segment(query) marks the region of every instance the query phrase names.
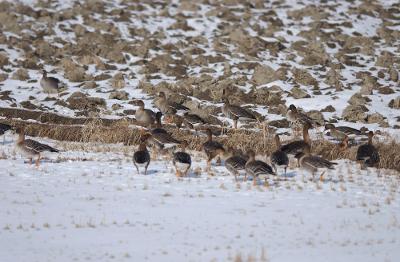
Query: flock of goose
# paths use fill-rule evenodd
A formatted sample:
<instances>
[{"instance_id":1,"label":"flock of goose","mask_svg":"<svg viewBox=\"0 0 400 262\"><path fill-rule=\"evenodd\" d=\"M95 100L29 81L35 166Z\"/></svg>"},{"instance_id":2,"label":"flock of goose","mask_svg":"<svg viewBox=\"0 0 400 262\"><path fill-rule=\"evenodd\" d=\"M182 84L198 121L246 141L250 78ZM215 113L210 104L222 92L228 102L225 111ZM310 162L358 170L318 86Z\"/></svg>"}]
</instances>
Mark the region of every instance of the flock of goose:
<instances>
[{"instance_id":1,"label":"flock of goose","mask_svg":"<svg viewBox=\"0 0 400 262\"><path fill-rule=\"evenodd\" d=\"M293 130L302 130L302 139L296 140L286 144L281 144L279 134L275 135L276 150L270 156L270 164L256 159L255 151L249 150L244 154L231 147L226 147L213 139L213 133L207 126L207 122L199 116L193 113L183 105L169 100L164 92L159 92L158 96L154 99L153 104L160 111L156 112L146 108L142 100L135 100L136 109L135 119L147 128L141 131L139 147L133 156L133 162L139 174L142 167L146 175L151 158L148 147L152 148L154 153L172 152L172 162L175 168L177 176L187 176L191 166L191 156L185 150L188 145L187 141L181 141L174 138L162 125L162 120L168 123L174 123L180 128L182 124L189 129L205 131L207 139L201 147L207 158L207 171L210 171L212 160L216 158L218 162L223 158L226 169L235 176L236 181L239 174L244 174L244 181L249 176L253 178L254 184L261 177L267 178L278 174L278 168L282 168L285 174L289 163L289 156L295 158L299 167L311 173L314 178L317 172L322 171L319 178L323 180L323 175L327 169L333 169L336 164L312 153L311 141L308 130L318 125L315 121L297 109L294 105L290 105L286 115L291 124ZM358 146L356 158L363 166L373 167L379 163L379 154L372 142L374 133L343 126L336 127L332 124L325 124L325 130L329 130L329 134L342 142L338 145L342 149L348 148L349 136L357 136L368 135L368 143ZM29 159L31 164L34 157L39 167L42 152L59 152L54 148L30 139L25 139L23 128L17 128L18 138L16 142L16 150ZM223 89L223 105L221 109L223 115L233 121L233 128L237 129L238 121L256 121L257 117L250 111L240 106L231 104ZM47 72L43 70L43 74L40 84L46 93L58 93L61 87L60 82L57 78L47 76ZM13 128L9 125L0 123L0 135Z\"/></svg>"}]
</instances>

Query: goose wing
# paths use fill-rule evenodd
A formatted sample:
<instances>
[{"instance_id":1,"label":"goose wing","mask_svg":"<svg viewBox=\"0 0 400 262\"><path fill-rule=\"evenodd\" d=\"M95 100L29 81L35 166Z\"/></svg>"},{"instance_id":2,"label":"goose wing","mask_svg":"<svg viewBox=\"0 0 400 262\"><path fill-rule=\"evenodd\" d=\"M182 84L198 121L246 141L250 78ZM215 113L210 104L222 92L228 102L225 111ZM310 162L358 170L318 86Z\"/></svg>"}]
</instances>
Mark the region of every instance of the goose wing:
<instances>
[{"instance_id":1,"label":"goose wing","mask_svg":"<svg viewBox=\"0 0 400 262\"><path fill-rule=\"evenodd\" d=\"M303 164L304 164L317 169L318 168L327 168L332 169L334 165L338 164L337 163L331 162L325 159L318 156L308 156L303 159Z\"/></svg>"},{"instance_id":2,"label":"goose wing","mask_svg":"<svg viewBox=\"0 0 400 262\"><path fill-rule=\"evenodd\" d=\"M226 166L228 170L245 170L246 160L239 156L233 156L225 160L225 166Z\"/></svg>"},{"instance_id":3,"label":"goose wing","mask_svg":"<svg viewBox=\"0 0 400 262\"><path fill-rule=\"evenodd\" d=\"M58 152L60 151L52 147L45 144L40 143L36 141L30 139L26 139L24 142L24 146L31 150L32 150L38 153L47 151L50 152Z\"/></svg>"},{"instance_id":4,"label":"goose wing","mask_svg":"<svg viewBox=\"0 0 400 262\"><path fill-rule=\"evenodd\" d=\"M256 119L255 115L250 112L247 110L239 106L233 105L225 105L224 108L223 112L227 117L232 118L241 118L252 119Z\"/></svg>"},{"instance_id":5,"label":"goose wing","mask_svg":"<svg viewBox=\"0 0 400 262\"><path fill-rule=\"evenodd\" d=\"M347 135L361 135L361 131L357 129L345 126L338 126L340 127L336 127L336 129L343 133Z\"/></svg>"},{"instance_id":6,"label":"goose wing","mask_svg":"<svg viewBox=\"0 0 400 262\"><path fill-rule=\"evenodd\" d=\"M195 114L185 114L184 116L184 120L189 123L193 125L198 124L205 124L205 121L199 116Z\"/></svg>"},{"instance_id":7,"label":"goose wing","mask_svg":"<svg viewBox=\"0 0 400 262\"><path fill-rule=\"evenodd\" d=\"M379 162L380 156L379 158L379 154L376 148L372 145L368 144L365 144L358 147L356 158L358 160L365 160L370 162L371 163L375 163Z\"/></svg>"},{"instance_id":8,"label":"goose wing","mask_svg":"<svg viewBox=\"0 0 400 262\"><path fill-rule=\"evenodd\" d=\"M271 156L271 162L276 165L282 166L284 165L288 165L289 161L288 157L286 153L280 150L276 150L278 151L273 152Z\"/></svg>"},{"instance_id":9,"label":"goose wing","mask_svg":"<svg viewBox=\"0 0 400 262\"><path fill-rule=\"evenodd\" d=\"M158 143L165 144L180 144L180 141L179 141L175 139L168 133L154 133L152 136L154 140L158 142Z\"/></svg>"},{"instance_id":10,"label":"goose wing","mask_svg":"<svg viewBox=\"0 0 400 262\"><path fill-rule=\"evenodd\" d=\"M246 164L246 170L249 170L253 175L257 176L259 175L274 174L274 173L271 167L266 163L262 161L256 160Z\"/></svg>"}]
</instances>

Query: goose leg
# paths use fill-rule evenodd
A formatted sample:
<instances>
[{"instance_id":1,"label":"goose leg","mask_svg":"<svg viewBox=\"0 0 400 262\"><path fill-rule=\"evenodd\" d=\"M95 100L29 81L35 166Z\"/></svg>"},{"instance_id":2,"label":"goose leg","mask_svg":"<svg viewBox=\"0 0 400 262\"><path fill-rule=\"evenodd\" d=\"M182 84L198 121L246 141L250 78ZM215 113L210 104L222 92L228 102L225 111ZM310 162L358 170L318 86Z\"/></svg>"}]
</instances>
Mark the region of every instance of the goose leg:
<instances>
[{"instance_id":1,"label":"goose leg","mask_svg":"<svg viewBox=\"0 0 400 262\"><path fill-rule=\"evenodd\" d=\"M29 158L29 164L32 165L33 163L33 159L32 158L33 157Z\"/></svg>"},{"instance_id":2,"label":"goose leg","mask_svg":"<svg viewBox=\"0 0 400 262\"><path fill-rule=\"evenodd\" d=\"M326 171L323 171L320 176L319 180L322 182L324 182L324 175Z\"/></svg>"},{"instance_id":3,"label":"goose leg","mask_svg":"<svg viewBox=\"0 0 400 262\"><path fill-rule=\"evenodd\" d=\"M190 166L189 166L185 169L184 176L187 177L188 176L188 172L190 168Z\"/></svg>"},{"instance_id":4,"label":"goose leg","mask_svg":"<svg viewBox=\"0 0 400 262\"><path fill-rule=\"evenodd\" d=\"M40 162L41 157L39 153L37 160L36 161L36 168L39 168Z\"/></svg>"},{"instance_id":5,"label":"goose leg","mask_svg":"<svg viewBox=\"0 0 400 262\"><path fill-rule=\"evenodd\" d=\"M136 163L134 163L135 166L137 170L137 173L139 176L140 172L139 174L139 169Z\"/></svg>"},{"instance_id":6,"label":"goose leg","mask_svg":"<svg viewBox=\"0 0 400 262\"><path fill-rule=\"evenodd\" d=\"M253 186L256 186L257 185L256 176L253 176Z\"/></svg>"},{"instance_id":7,"label":"goose leg","mask_svg":"<svg viewBox=\"0 0 400 262\"><path fill-rule=\"evenodd\" d=\"M145 167L145 173L143 174L147 175L147 170L150 163L150 161L148 161Z\"/></svg>"},{"instance_id":8,"label":"goose leg","mask_svg":"<svg viewBox=\"0 0 400 262\"><path fill-rule=\"evenodd\" d=\"M233 121L234 125L234 129L237 129L237 124L238 120L236 119L234 120Z\"/></svg>"}]
</instances>

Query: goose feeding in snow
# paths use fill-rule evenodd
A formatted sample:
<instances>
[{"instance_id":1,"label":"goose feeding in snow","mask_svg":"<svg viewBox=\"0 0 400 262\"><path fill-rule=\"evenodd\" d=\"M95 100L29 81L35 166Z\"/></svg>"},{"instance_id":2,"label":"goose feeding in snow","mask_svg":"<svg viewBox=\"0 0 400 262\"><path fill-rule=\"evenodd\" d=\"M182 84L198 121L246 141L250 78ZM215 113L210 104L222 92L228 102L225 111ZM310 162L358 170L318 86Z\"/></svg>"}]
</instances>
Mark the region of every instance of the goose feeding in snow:
<instances>
[{"instance_id":1,"label":"goose feeding in snow","mask_svg":"<svg viewBox=\"0 0 400 262\"><path fill-rule=\"evenodd\" d=\"M203 142L202 148L205 153L207 157L207 171L209 171L211 167L211 162L215 157L220 156L225 152L224 148L222 144L216 141L213 141L212 136L212 132L210 128L206 129L207 139L207 140L204 144Z\"/></svg>"},{"instance_id":2,"label":"goose feeding in snow","mask_svg":"<svg viewBox=\"0 0 400 262\"><path fill-rule=\"evenodd\" d=\"M185 151L188 144L186 141L182 141L180 145L181 149L181 151L175 152L173 155L173 164L175 168L176 172L176 176L180 177L185 176L187 176L187 174L191 166L191 156L187 153Z\"/></svg>"},{"instance_id":3,"label":"goose feeding in snow","mask_svg":"<svg viewBox=\"0 0 400 262\"><path fill-rule=\"evenodd\" d=\"M255 159L255 152L252 150L248 150L248 155L249 159L247 161L245 165L245 169L248 175L252 176L253 178L253 185L256 185L256 179L257 179L261 176L265 176L265 181L267 184L267 177L271 175L276 175L273 170L271 166L266 163L262 161L258 160Z\"/></svg>"},{"instance_id":4,"label":"goose feeding in snow","mask_svg":"<svg viewBox=\"0 0 400 262\"><path fill-rule=\"evenodd\" d=\"M3 146L5 143L5 133L13 128L10 125L2 123L0 123L0 135L4 136L3 137Z\"/></svg>"},{"instance_id":5,"label":"goose feeding in snow","mask_svg":"<svg viewBox=\"0 0 400 262\"><path fill-rule=\"evenodd\" d=\"M139 146L138 150L134 152L133 158L133 162L137 170L137 173L140 174L139 167L144 167L145 171L144 170L144 175L148 174L147 173L147 170L150 163L150 155L146 147L145 141L142 141Z\"/></svg>"},{"instance_id":6,"label":"goose feeding in snow","mask_svg":"<svg viewBox=\"0 0 400 262\"><path fill-rule=\"evenodd\" d=\"M282 167L284 168L284 172L286 175L286 171L289 163L289 159L287 155L284 151L281 150L281 145L280 138L278 134L276 134L275 137L275 141L277 149L277 150L272 153L270 157L271 163L274 170L277 175L277 169L278 167Z\"/></svg>"},{"instance_id":7,"label":"goose feeding in snow","mask_svg":"<svg viewBox=\"0 0 400 262\"><path fill-rule=\"evenodd\" d=\"M58 150L45 144L43 144L31 139L25 139L25 134L23 128L18 128L20 129L17 129L18 138L16 141L16 149L24 156L28 157L30 161L30 164L32 164L32 158L37 157L36 161L36 165L38 168L40 164L41 154L41 153L46 152L54 152L58 153L60 151Z\"/></svg>"},{"instance_id":8,"label":"goose feeding in snow","mask_svg":"<svg viewBox=\"0 0 400 262\"><path fill-rule=\"evenodd\" d=\"M298 160L301 168L311 173L313 178L315 177L315 173L319 171L319 170L323 170L323 171L320 175L320 181L323 181L323 176L325 172L329 169L334 169L334 165L337 165L337 163L329 161L321 157L313 155L311 155L309 147L308 149L307 147L304 151L297 154L296 157Z\"/></svg>"},{"instance_id":9,"label":"goose feeding in snow","mask_svg":"<svg viewBox=\"0 0 400 262\"><path fill-rule=\"evenodd\" d=\"M373 131L369 131L368 136L368 143L359 146L357 152L356 159L361 162L362 168L366 167L372 167L378 164L380 160L379 152L373 144L372 141L374 135Z\"/></svg>"},{"instance_id":10,"label":"goose feeding in snow","mask_svg":"<svg viewBox=\"0 0 400 262\"><path fill-rule=\"evenodd\" d=\"M221 109L221 110L225 117L232 119L234 123L234 129L237 129L237 122L240 120L257 120L256 116L251 112L237 105L234 105L230 104L229 100L225 95L225 88L223 91L223 95L222 99L224 103L224 104Z\"/></svg>"},{"instance_id":11,"label":"goose feeding in snow","mask_svg":"<svg viewBox=\"0 0 400 262\"><path fill-rule=\"evenodd\" d=\"M61 90L62 89L60 80L54 77L49 77L47 76L47 72L46 70L42 70L42 77L40 81L40 84L42 88L46 93L51 94L58 94Z\"/></svg>"},{"instance_id":12,"label":"goose feeding in snow","mask_svg":"<svg viewBox=\"0 0 400 262\"><path fill-rule=\"evenodd\" d=\"M228 171L232 174L234 175L236 182L238 176L241 171L245 171L245 167L247 160L241 156L236 154L235 153L233 148L232 147L228 147L227 152L227 157L225 161L225 166ZM245 174L245 181L247 176Z\"/></svg>"}]
</instances>

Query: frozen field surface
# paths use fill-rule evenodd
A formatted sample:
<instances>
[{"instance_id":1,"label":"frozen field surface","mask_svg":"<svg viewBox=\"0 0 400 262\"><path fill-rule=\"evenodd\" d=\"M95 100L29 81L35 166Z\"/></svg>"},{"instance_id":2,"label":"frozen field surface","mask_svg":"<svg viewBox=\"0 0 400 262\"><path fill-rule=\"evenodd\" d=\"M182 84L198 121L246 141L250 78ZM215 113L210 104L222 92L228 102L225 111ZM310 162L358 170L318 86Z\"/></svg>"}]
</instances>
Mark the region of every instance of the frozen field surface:
<instances>
[{"instance_id":1,"label":"frozen field surface","mask_svg":"<svg viewBox=\"0 0 400 262\"><path fill-rule=\"evenodd\" d=\"M12 144L8 144L3 149L6 159L0 160L1 169L0 174L0 256L2 261L221 261L240 259L258 261L322 261L396 261L400 255L399 244L400 229L399 176L389 171L371 169L361 172L352 162L340 161L336 171L328 173L325 182L311 181L309 176L295 169L268 187L263 185L253 186L251 181L236 183L223 166L213 166L213 177L200 170L206 165L203 161L195 161L190 178L177 179L169 161L152 161L148 176L137 175L129 157L115 153L68 152L51 161L44 160L38 170L13 154Z\"/></svg>"}]
</instances>

